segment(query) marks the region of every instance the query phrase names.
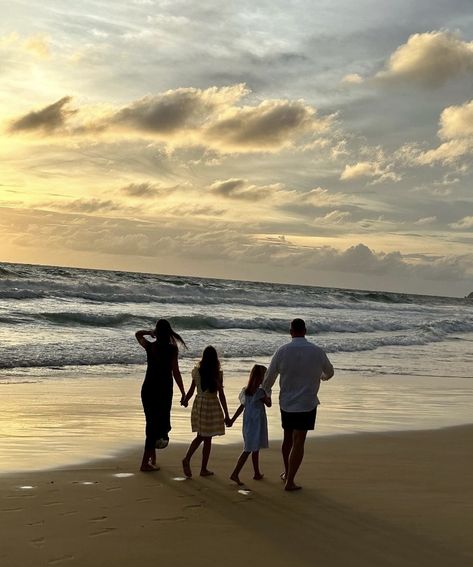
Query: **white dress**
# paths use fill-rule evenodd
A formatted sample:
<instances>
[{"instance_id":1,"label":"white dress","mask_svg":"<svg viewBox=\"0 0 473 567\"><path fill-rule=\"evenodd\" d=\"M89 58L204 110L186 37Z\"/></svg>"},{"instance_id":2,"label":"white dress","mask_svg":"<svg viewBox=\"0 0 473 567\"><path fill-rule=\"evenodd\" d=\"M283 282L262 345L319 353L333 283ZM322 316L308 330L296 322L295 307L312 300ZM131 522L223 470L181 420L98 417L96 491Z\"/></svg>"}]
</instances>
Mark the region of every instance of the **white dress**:
<instances>
[{"instance_id":1,"label":"white dress","mask_svg":"<svg viewBox=\"0 0 473 567\"><path fill-rule=\"evenodd\" d=\"M253 395L249 395L245 394L245 389L243 389L239 396L240 403L244 405L243 420L243 429L244 451L249 452L257 451L264 448L268 448L268 431L265 407L263 400L266 394L260 387Z\"/></svg>"}]
</instances>

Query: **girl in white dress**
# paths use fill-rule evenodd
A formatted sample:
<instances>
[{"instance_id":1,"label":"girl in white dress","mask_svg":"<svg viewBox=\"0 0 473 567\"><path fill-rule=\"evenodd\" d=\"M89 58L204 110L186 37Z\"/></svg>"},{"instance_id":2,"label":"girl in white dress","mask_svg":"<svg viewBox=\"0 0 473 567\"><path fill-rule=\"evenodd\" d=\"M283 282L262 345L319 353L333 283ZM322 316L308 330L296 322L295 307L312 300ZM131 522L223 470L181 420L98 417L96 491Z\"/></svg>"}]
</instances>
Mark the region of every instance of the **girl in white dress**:
<instances>
[{"instance_id":1,"label":"girl in white dress","mask_svg":"<svg viewBox=\"0 0 473 567\"><path fill-rule=\"evenodd\" d=\"M259 468L259 450L268 447L268 430L265 406L271 407L271 401L261 387L262 382L266 371L266 367L258 364L255 364L250 373L248 384L241 392L239 398L241 404L230 421L230 427L242 412L243 414L243 429L244 449L238 460L234 470L229 478L239 485L244 484L240 481L239 474L251 452L255 480L260 480L264 477Z\"/></svg>"}]
</instances>

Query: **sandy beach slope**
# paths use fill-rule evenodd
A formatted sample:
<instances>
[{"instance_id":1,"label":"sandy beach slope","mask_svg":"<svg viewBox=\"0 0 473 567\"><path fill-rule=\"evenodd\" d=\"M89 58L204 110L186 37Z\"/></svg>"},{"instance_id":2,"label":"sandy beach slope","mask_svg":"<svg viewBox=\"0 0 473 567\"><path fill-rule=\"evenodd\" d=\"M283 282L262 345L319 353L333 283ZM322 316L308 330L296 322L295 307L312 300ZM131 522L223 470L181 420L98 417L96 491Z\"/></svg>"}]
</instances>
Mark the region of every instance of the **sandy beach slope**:
<instances>
[{"instance_id":1,"label":"sandy beach slope","mask_svg":"<svg viewBox=\"0 0 473 567\"><path fill-rule=\"evenodd\" d=\"M440 566L465 567L473 564L473 544L470 536L473 513L473 486L471 482L473 425L434 431L369 434L333 437L315 437L308 442L305 461L298 479L305 489L297 493L284 493L279 477L281 466L278 444L262 453L262 468L266 476L261 482L251 480L250 468L245 468L241 476L250 492L244 495L227 478L241 447L217 445L210 460L215 477L183 480L179 464L185 447L174 444L161 454L161 471L153 473L137 473L140 453L138 449L119 458L68 469L0 476L0 518L2 529L0 552L0 564L5 567L62 565L123 567L136 565L201 566L217 563L230 567L244 563L271 567L288 566ZM199 473L197 458L194 472Z\"/></svg>"}]
</instances>

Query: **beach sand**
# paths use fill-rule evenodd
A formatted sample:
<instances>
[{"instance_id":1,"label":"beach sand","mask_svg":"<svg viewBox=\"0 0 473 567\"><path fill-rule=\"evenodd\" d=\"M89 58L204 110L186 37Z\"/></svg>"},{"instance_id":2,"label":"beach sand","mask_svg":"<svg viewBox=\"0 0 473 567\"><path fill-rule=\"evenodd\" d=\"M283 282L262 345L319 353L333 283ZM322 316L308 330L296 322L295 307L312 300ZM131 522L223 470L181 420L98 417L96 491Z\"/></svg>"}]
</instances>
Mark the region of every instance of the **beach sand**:
<instances>
[{"instance_id":1,"label":"beach sand","mask_svg":"<svg viewBox=\"0 0 473 567\"><path fill-rule=\"evenodd\" d=\"M284 493L279 477L281 463L278 443L260 454L265 479L258 482L252 480L250 462L240 474L250 492L242 493L228 478L241 446L220 445L214 446L210 464L216 476L204 479L198 476L199 454L193 459L194 479L183 481L180 463L186 446L173 444L159 455L161 471L141 474L137 470L142 450L138 448L116 458L63 469L0 475L0 519L2 527L0 563L3 567L66 565L123 567L136 565L201 566L216 563L231 567L243 564L277 567L282 566L437 566L465 567L473 564L471 521L473 514L473 486L471 482L473 425L430 431L376 433L310 438L298 480L304 489L294 493Z\"/></svg>"}]
</instances>

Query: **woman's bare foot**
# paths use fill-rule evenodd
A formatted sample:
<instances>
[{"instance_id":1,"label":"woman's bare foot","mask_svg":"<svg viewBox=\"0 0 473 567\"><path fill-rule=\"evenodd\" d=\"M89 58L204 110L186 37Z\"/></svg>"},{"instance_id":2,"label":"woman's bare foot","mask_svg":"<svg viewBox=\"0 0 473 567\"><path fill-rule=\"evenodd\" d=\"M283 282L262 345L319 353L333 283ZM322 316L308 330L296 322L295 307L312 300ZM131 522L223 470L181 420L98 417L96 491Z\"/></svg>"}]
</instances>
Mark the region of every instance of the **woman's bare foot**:
<instances>
[{"instance_id":1,"label":"woman's bare foot","mask_svg":"<svg viewBox=\"0 0 473 567\"><path fill-rule=\"evenodd\" d=\"M211 476L215 474L211 471L206 469L204 469L200 471L200 476L206 477L207 476Z\"/></svg>"},{"instance_id":2,"label":"woman's bare foot","mask_svg":"<svg viewBox=\"0 0 473 567\"><path fill-rule=\"evenodd\" d=\"M242 486L245 484L240 480L238 475L233 473L230 477L231 480L235 482L238 486Z\"/></svg>"},{"instance_id":3,"label":"woman's bare foot","mask_svg":"<svg viewBox=\"0 0 473 567\"><path fill-rule=\"evenodd\" d=\"M140 470L140 471L145 472L151 472L160 470L158 466L155 466L149 463L145 463L141 465Z\"/></svg>"},{"instance_id":4,"label":"woman's bare foot","mask_svg":"<svg viewBox=\"0 0 473 567\"><path fill-rule=\"evenodd\" d=\"M192 472L190 466L190 462L183 458L182 463L184 475L188 478L191 478L192 476Z\"/></svg>"},{"instance_id":5,"label":"woman's bare foot","mask_svg":"<svg viewBox=\"0 0 473 567\"><path fill-rule=\"evenodd\" d=\"M293 483L288 484L287 482L285 486L285 491L295 491L300 490L303 488Z\"/></svg>"},{"instance_id":6,"label":"woman's bare foot","mask_svg":"<svg viewBox=\"0 0 473 567\"><path fill-rule=\"evenodd\" d=\"M253 479L256 480L262 480L264 478L264 474L260 473L255 473Z\"/></svg>"}]
</instances>

